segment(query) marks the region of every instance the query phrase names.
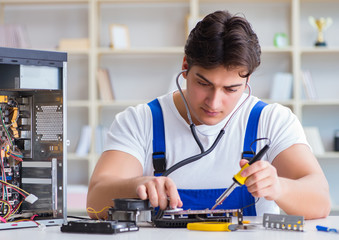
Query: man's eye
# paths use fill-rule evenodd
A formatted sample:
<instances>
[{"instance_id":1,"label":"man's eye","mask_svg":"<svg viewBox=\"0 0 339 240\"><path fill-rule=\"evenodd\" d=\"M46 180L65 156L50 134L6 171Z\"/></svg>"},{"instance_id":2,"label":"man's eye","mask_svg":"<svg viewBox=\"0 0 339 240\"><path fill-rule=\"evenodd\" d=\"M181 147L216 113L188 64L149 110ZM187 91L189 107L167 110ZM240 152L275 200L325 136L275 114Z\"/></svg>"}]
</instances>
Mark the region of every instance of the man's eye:
<instances>
[{"instance_id":1,"label":"man's eye","mask_svg":"<svg viewBox=\"0 0 339 240\"><path fill-rule=\"evenodd\" d=\"M228 88L224 89L228 92L237 92L237 89Z\"/></svg>"},{"instance_id":2,"label":"man's eye","mask_svg":"<svg viewBox=\"0 0 339 240\"><path fill-rule=\"evenodd\" d=\"M198 81L198 84L202 86L208 86L209 84L205 82Z\"/></svg>"}]
</instances>

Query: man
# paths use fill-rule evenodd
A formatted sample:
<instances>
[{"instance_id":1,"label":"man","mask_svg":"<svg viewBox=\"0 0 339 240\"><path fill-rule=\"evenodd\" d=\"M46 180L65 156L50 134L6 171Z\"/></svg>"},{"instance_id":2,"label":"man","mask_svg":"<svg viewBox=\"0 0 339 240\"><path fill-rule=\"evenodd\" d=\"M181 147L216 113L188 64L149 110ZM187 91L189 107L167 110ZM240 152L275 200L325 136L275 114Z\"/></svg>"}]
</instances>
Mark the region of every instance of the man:
<instances>
[{"instance_id":1,"label":"man","mask_svg":"<svg viewBox=\"0 0 339 240\"><path fill-rule=\"evenodd\" d=\"M328 183L305 138L302 127L295 115L288 109L278 104L262 105L256 121L250 118L260 99L247 94L249 78L255 69L259 66L261 52L257 37L247 20L220 10L205 17L191 32L185 47L185 55L182 66L183 76L187 82L187 87L183 92L184 99L178 91L158 98L164 121L166 170L181 161L205 151L212 146L220 131L224 127L224 134L213 150L198 160L178 168L167 176L154 176L155 167L152 158L154 151L152 141L159 142L153 135L155 131L152 123L160 120L153 116L150 106L146 104L131 107L117 115L109 131L106 147L95 168L89 186L87 206L98 211L113 204L112 198L134 198L149 199L152 206L163 209L180 207L186 208L211 208L217 198L232 182L232 178L246 162L242 154L246 148L256 153L269 142L270 148L260 161L254 163L243 171L242 176L247 178L245 186L237 188L219 208L253 208L245 215L260 215L279 212L279 207L288 214L301 215L308 219L326 217L330 210ZM246 140L250 123L259 125L250 131L255 133L255 139ZM192 136L190 126L193 122L196 126L195 130L198 138ZM99 213L99 217L106 217L106 211ZM89 213L94 219L97 214Z\"/></svg>"}]
</instances>

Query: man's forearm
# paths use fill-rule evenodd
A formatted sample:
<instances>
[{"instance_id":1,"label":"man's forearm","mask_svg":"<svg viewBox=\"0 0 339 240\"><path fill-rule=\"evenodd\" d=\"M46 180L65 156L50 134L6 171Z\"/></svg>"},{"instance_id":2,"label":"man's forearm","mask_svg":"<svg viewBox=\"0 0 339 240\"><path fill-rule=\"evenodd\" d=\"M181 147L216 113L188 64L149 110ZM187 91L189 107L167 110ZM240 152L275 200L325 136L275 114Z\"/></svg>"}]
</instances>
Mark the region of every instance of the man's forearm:
<instances>
[{"instance_id":1,"label":"man's forearm","mask_svg":"<svg viewBox=\"0 0 339 240\"><path fill-rule=\"evenodd\" d=\"M328 183L323 177L316 174L314 174L295 180L284 178L280 178L281 184L283 190L283 194L281 196L276 202L281 209L288 214L295 215L302 215L307 219L322 218L327 217L330 211L331 206L330 202L329 193Z\"/></svg>"},{"instance_id":2,"label":"man's forearm","mask_svg":"<svg viewBox=\"0 0 339 240\"><path fill-rule=\"evenodd\" d=\"M107 215L107 209L99 213L94 213L100 211L106 207L110 207L113 206L113 199L118 198L136 198L137 196L135 189L138 185L139 180L141 179L135 178L131 179L118 179L114 181L110 180L111 181L106 181L103 179L100 181L89 186L89 189L87 199L87 208L88 213L91 218L105 218ZM89 212L88 210L93 210Z\"/></svg>"}]
</instances>

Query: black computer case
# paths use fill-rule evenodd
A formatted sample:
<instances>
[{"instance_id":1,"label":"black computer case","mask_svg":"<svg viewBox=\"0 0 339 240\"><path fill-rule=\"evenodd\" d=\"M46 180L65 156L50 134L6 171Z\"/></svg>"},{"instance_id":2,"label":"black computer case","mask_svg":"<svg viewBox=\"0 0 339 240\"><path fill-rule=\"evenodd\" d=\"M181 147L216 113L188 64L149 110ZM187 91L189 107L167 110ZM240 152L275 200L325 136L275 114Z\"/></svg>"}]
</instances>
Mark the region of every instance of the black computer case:
<instances>
[{"instance_id":1,"label":"black computer case","mask_svg":"<svg viewBox=\"0 0 339 240\"><path fill-rule=\"evenodd\" d=\"M0 47L0 144L1 148L0 171L0 229L31 227L42 225L54 225L66 222L66 170L67 166L66 141L66 112L67 54L60 52L5 48Z\"/></svg>"}]
</instances>

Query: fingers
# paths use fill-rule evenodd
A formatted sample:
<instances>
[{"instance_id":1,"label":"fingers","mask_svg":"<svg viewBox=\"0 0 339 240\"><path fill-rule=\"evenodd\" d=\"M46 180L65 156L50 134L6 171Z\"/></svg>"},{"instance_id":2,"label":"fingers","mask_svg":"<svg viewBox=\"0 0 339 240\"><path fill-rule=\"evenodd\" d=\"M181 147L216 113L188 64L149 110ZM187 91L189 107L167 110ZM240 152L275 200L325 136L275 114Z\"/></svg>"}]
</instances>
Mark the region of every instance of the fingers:
<instances>
[{"instance_id":1,"label":"fingers","mask_svg":"<svg viewBox=\"0 0 339 240\"><path fill-rule=\"evenodd\" d=\"M172 209L178 207L182 207L183 204L178 193L177 188L173 181L171 180L172 181L167 181L166 184L165 188L167 189L167 196L169 196L170 206Z\"/></svg>"},{"instance_id":2,"label":"fingers","mask_svg":"<svg viewBox=\"0 0 339 240\"><path fill-rule=\"evenodd\" d=\"M169 203L171 208L181 207L182 205L175 183L171 179L167 177L153 177L149 179L144 183L138 186L136 190L137 194L140 198L144 200L148 198L150 203L153 207L160 207L160 209L166 209Z\"/></svg>"},{"instance_id":3,"label":"fingers","mask_svg":"<svg viewBox=\"0 0 339 240\"><path fill-rule=\"evenodd\" d=\"M245 184L249 192L255 197L264 197L268 200L274 200L278 198L281 192L281 189L279 180L276 169L269 163L265 161L258 161L247 168L242 172L242 176L247 178Z\"/></svg>"},{"instance_id":4,"label":"fingers","mask_svg":"<svg viewBox=\"0 0 339 240\"><path fill-rule=\"evenodd\" d=\"M241 175L244 177L253 177L254 174L259 174L261 172L266 170L271 167L274 168L269 162L265 161L258 161L252 164L248 167L242 171ZM268 172L263 172L266 173ZM242 159L241 161L243 161Z\"/></svg>"},{"instance_id":5,"label":"fingers","mask_svg":"<svg viewBox=\"0 0 339 240\"><path fill-rule=\"evenodd\" d=\"M156 202L155 198L156 199L157 197L158 206L159 204L160 209L166 209L166 208L168 204L168 200L166 192L166 179L160 178L158 177L154 179L153 183L155 183L155 188L151 188L151 190L156 190L151 192L153 193L151 195L150 193L150 198L151 198ZM153 204L152 206L154 206Z\"/></svg>"},{"instance_id":6,"label":"fingers","mask_svg":"<svg viewBox=\"0 0 339 240\"><path fill-rule=\"evenodd\" d=\"M241 169L247 162L248 164L248 160L244 159L241 159L240 161L240 165Z\"/></svg>"},{"instance_id":7,"label":"fingers","mask_svg":"<svg viewBox=\"0 0 339 240\"><path fill-rule=\"evenodd\" d=\"M140 199L145 200L147 199L148 195L147 196L146 186L144 185L139 185L136 190L136 192Z\"/></svg>"}]
</instances>

